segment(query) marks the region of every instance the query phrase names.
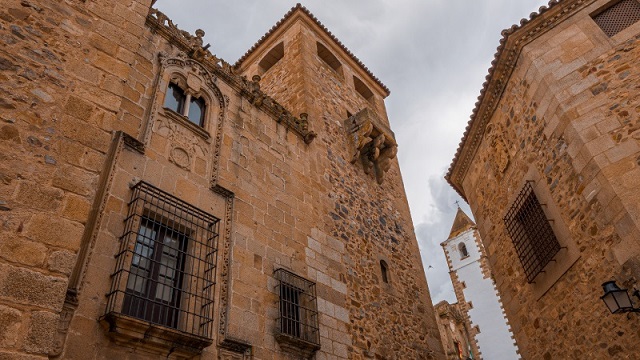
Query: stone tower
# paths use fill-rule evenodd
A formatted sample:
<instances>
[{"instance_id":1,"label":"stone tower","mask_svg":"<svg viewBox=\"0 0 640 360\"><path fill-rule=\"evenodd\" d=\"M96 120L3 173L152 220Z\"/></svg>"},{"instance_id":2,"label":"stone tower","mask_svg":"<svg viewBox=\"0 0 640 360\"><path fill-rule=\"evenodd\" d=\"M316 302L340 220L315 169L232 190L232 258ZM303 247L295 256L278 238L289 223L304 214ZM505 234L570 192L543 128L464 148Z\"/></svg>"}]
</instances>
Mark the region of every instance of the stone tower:
<instances>
[{"instance_id":1,"label":"stone tower","mask_svg":"<svg viewBox=\"0 0 640 360\"><path fill-rule=\"evenodd\" d=\"M517 347L513 339L489 266L484 248L480 239L474 222L458 207L456 215L448 239L441 243L445 253L450 271L450 275L459 306L463 313L472 339L470 346L475 358L505 360L519 359Z\"/></svg>"},{"instance_id":2,"label":"stone tower","mask_svg":"<svg viewBox=\"0 0 640 360\"><path fill-rule=\"evenodd\" d=\"M8 0L0 8L0 110L0 358L119 359L411 359L441 359L443 352L396 156L397 146L384 109L387 88L304 7L297 5L234 66L215 55L204 42L202 29L192 34L178 28L164 13L152 8L153 0Z\"/></svg>"}]
</instances>

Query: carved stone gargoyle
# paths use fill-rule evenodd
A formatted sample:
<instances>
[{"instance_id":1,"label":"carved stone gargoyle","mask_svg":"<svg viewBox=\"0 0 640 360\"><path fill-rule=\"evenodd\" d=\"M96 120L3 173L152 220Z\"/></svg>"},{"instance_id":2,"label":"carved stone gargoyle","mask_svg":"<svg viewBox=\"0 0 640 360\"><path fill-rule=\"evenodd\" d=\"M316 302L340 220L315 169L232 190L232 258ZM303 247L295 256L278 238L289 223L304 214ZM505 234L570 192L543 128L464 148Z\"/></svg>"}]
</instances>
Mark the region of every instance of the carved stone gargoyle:
<instances>
[{"instance_id":1,"label":"carved stone gargoyle","mask_svg":"<svg viewBox=\"0 0 640 360\"><path fill-rule=\"evenodd\" d=\"M360 159L366 174L374 174L378 184L382 184L384 178L384 174L388 171L391 165L390 161L397 155L397 145L394 134L377 116L371 109L366 108L355 114L344 121L345 128L352 147L352 156L350 160L353 163Z\"/></svg>"}]
</instances>

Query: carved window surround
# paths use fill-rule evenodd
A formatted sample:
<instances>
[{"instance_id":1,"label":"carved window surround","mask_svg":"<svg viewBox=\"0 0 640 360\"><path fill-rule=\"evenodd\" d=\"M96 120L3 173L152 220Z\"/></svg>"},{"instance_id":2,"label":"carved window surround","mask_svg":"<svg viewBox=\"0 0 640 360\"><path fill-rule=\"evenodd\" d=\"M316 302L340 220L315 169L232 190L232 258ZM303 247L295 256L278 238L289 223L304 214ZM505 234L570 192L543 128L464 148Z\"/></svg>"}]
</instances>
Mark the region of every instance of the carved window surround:
<instances>
[{"instance_id":1,"label":"carved window surround","mask_svg":"<svg viewBox=\"0 0 640 360\"><path fill-rule=\"evenodd\" d=\"M152 353L168 357L169 359L169 355L178 357L191 358L202 353L202 349L206 348L213 344L213 340L208 338L186 333L178 330L152 324L146 321L128 316L123 314L113 313L109 313L103 317L100 321L108 335L116 344L127 346L131 346L132 342L136 344L136 349L140 349Z\"/></svg>"},{"instance_id":2,"label":"carved window surround","mask_svg":"<svg viewBox=\"0 0 640 360\"><path fill-rule=\"evenodd\" d=\"M174 111L168 108L163 108L161 115L171 119L179 123L191 131L205 140L209 141L211 137L208 131L188 120L185 116L181 115Z\"/></svg>"},{"instance_id":3,"label":"carved window surround","mask_svg":"<svg viewBox=\"0 0 640 360\"><path fill-rule=\"evenodd\" d=\"M255 79L253 81L237 74L232 66L209 51L209 45L203 46L204 31L198 29L195 36L190 34L186 31L179 29L166 15L154 8L150 8L146 21L147 26L181 50L183 59L190 58L202 65L209 73L211 79L219 77L242 96L246 98L253 104L270 115L279 123L291 129L301 137L306 144L310 144L318 135L308 128L308 122L306 118L296 118L283 106L260 90L258 83Z\"/></svg>"},{"instance_id":4,"label":"carved window surround","mask_svg":"<svg viewBox=\"0 0 640 360\"><path fill-rule=\"evenodd\" d=\"M378 117L373 110L369 108L365 108L344 121L344 125L352 148L352 153L351 164L360 161L366 174L373 174L380 185L384 179L384 175L389 169L391 165L391 160L394 159L397 153L397 144L395 140L395 135Z\"/></svg>"}]
</instances>

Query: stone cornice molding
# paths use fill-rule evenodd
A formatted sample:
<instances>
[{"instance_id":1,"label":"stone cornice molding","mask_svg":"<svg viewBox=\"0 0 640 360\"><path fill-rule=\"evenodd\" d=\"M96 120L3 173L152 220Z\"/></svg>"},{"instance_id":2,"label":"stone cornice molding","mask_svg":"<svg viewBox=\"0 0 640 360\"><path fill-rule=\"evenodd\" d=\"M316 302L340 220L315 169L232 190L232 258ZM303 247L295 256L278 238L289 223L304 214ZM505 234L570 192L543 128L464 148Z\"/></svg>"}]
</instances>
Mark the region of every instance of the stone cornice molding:
<instances>
[{"instance_id":1,"label":"stone cornice molding","mask_svg":"<svg viewBox=\"0 0 640 360\"><path fill-rule=\"evenodd\" d=\"M248 80L243 76L238 75L230 64L208 51L209 45L202 46L203 42L204 31L196 29L196 36L192 35L186 31L179 29L166 15L151 7L146 20L146 25L186 54L207 68L209 72L226 83L255 106L273 117L277 122L286 126L297 134L308 144L317 136L315 132L308 129L308 121L306 116L295 117L283 106L260 90L259 79Z\"/></svg>"},{"instance_id":2,"label":"stone cornice molding","mask_svg":"<svg viewBox=\"0 0 640 360\"><path fill-rule=\"evenodd\" d=\"M482 141L486 126L496 110L523 48L531 42L597 0L551 0L548 5L540 7L538 13L532 13L529 19L522 19L520 23L502 31L502 37L488 74L462 138L445 178L464 200L467 200L461 184Z\"/></svg>"}]
</instances>

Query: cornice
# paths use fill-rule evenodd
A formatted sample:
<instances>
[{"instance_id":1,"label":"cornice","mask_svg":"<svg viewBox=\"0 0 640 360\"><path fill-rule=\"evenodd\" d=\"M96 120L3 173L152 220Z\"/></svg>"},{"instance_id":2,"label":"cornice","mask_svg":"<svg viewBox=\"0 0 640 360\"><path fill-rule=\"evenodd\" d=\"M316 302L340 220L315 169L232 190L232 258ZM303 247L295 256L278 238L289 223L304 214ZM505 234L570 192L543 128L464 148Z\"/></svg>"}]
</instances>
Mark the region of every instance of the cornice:
<instances>
[{"instance_id":1,"label":"cornice","mask_svg":"<svg viewBox=\"0 0 640 360\"><path fill-rule=\"evenodd\" d=\"M387 97L390 93L388 87L381 82L355 55L304 6L298 3L293 7L264 35L233 65L234 69L239 69L243 63L248 58L262 45L291 18L292 18L297 11L300 11L304 14L330 38L346 55L378 85L382 88Z\"/></svg>"},{"instance_id":2,"label":"cornice","mask_svg":"<svg viewBox=\"0 0 640 360\"><path fill-rule=\"evenodd\" d=\"M482 140L486 126L494 113L511 76L517 64L518 59L524 46L553 28L596 0L550 0L547 6L540 7L537 13L531 13L529 19L522 19L520 23L502 31L502 37L477 101L460 143L445 178L464 200L467 200L462 188L462 183L472 161Z\"/></svg>"},{"instance_id":3,"label":"cornice","mask_svg":"<svg viewBox=\"0 0 640 360\"><path fill-rule=\"evenodd\" d=\"M202 46L202 39L205 31L197 30L195 36L186 31L179 29L165 14L151 7L146 20L146 25L175 46L187 56L199 62L215 76L224 81L252 104L270 115L278 122L286 126L297 134L308 144L317 136L315 132L309 130L307 114L302 114L298 117L293 116L290 111L285 108L275 100L260 90L259 77L249 80L245 77L237 74L232 66L227 62L208 51L209 45Z\"/></svg>"}]
</instances>

